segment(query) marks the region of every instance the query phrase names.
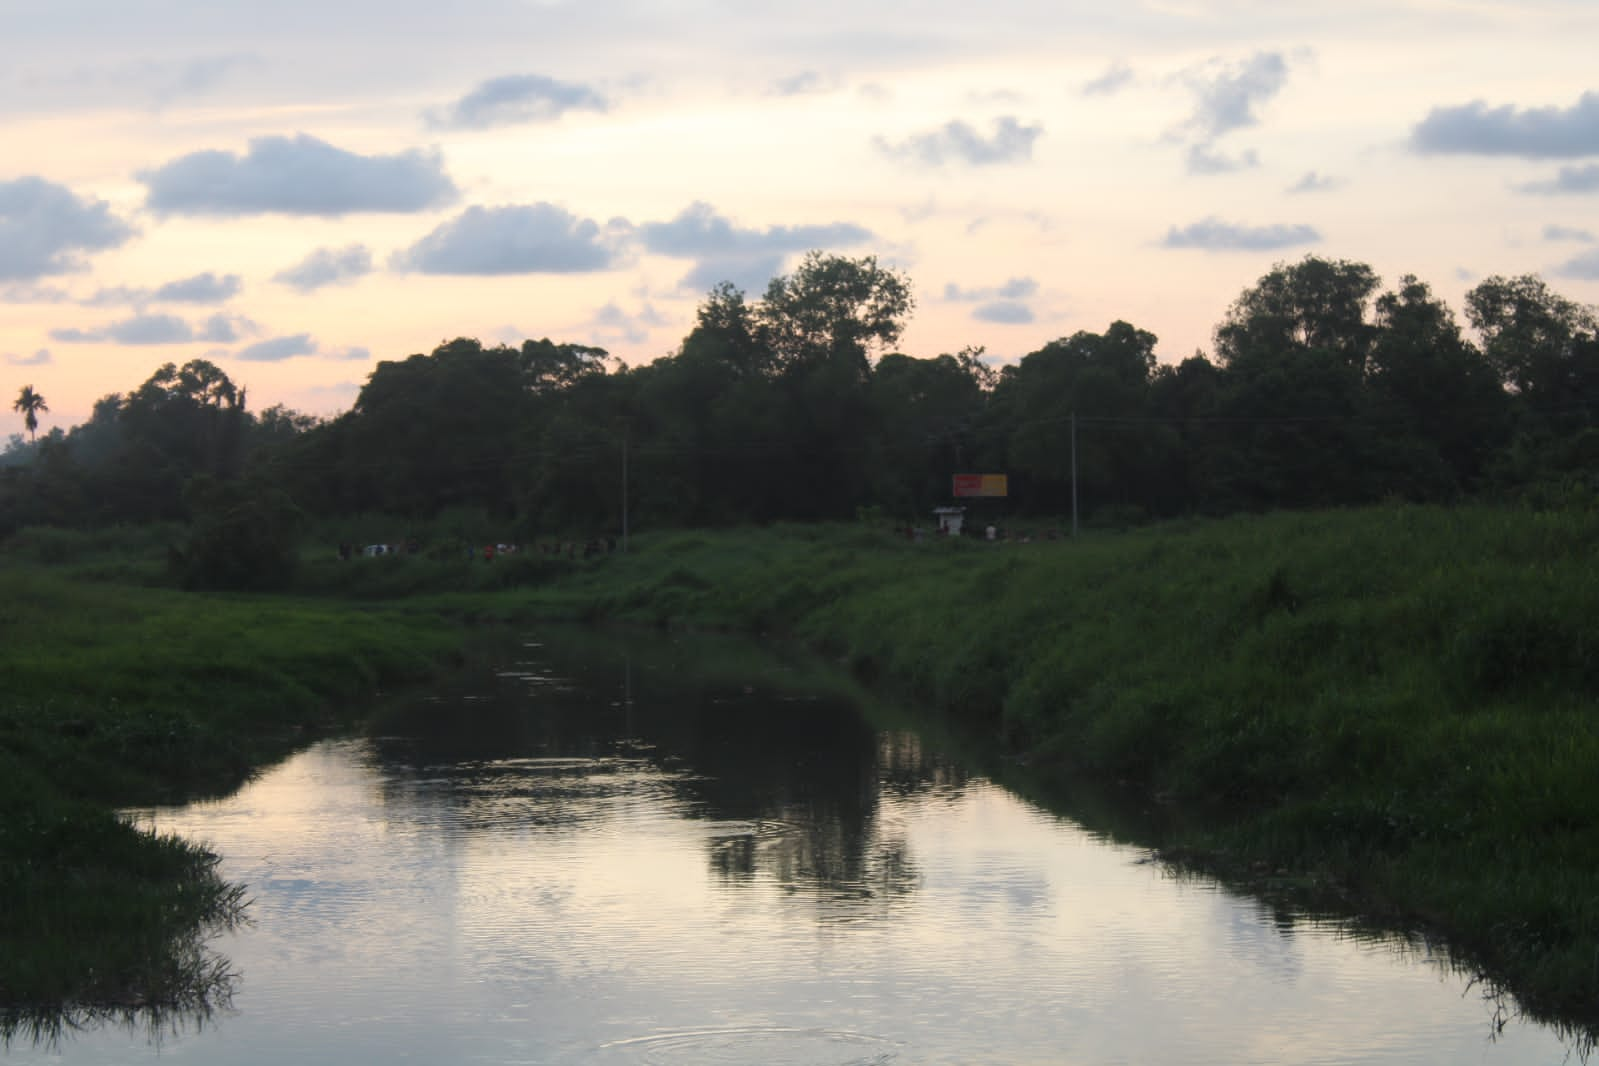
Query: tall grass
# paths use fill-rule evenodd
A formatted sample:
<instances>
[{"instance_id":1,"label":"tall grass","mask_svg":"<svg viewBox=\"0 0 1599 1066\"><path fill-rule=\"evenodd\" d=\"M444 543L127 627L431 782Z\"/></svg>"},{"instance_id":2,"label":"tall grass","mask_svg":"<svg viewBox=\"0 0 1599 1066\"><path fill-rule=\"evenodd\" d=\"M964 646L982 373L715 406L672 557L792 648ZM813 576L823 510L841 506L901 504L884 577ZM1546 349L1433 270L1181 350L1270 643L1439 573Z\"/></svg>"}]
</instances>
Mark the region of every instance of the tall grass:
<instances>
[{"instance_id":1,"label":"tall grass","mask_svg":"<svg viewBox=\"0 0 1599 1066\"><path fill-rule=\"evenodd\" d=\"M1456 947L1508 979L1529 1008L1599 1022L1599 787L1599 514L1393 506L1361 510L1245 517L1033 543L908 542L862 526L637 537L633 554L541 587L501 594L502 609L788 634L1001 738L1038 773L1119 782L1197 813L1172 848L1221 869L1287 868L1397 924L1445 930Z\"/></svg>"}]
</instances>

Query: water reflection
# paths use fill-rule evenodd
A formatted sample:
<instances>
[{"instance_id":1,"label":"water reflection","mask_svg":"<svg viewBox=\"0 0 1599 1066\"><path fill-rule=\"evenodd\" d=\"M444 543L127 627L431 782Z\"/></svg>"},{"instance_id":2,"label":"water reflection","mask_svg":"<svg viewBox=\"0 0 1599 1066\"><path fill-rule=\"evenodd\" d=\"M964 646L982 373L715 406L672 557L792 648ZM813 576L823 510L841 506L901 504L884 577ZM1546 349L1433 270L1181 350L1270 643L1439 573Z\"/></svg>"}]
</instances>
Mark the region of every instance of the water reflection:
<instances>
[{"instance_id":1,"label":"water reflection","mask_svg":"<svg viewBox=\"0 0 1599 1066\"><path fill-rule=\"evenodd\" d=\"M244 976L235 1011L174 1049L205 1063L526 1062L553 1063L1276 1063L1560 1063L1571 1050L1546 1030L1511 1024L1492 1045L1493 1008L1435 969L1394 964L1390 942L1359 944L1271 904L1171 872L1144 850L1114 847L961 767L911 733L865 726L847 696L786 663L755 668L736 649L596 644L524 648L451 688L393 707L366 738L317 745L225 802L159 813L162 826L215 842L230 878L251 884L256 924L228 945ZM63 1046L61 1062L109 1064L156 1056L101 1032Z\"/></svg>"}]
</instances>

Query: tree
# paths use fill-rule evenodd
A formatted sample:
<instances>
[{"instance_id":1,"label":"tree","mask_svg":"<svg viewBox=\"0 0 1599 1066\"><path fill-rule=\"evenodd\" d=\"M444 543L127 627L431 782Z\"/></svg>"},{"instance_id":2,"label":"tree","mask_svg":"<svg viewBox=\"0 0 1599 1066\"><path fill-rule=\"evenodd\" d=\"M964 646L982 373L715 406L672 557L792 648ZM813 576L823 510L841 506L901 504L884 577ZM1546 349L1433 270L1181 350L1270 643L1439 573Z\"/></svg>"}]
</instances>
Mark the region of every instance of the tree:
<instances>
[{"instance_id":1,"label":"tree","mask_svg":"<svg viewBox=\"0 0 1599 1066\"><path fill-rule=\"evenodd\" d=\"M1577 364L1579 341L1599 328L1593 308L1585 307L1550 291L1536 274L1509 278L1495 275L1485 280L1466 294L1466 317L1482 337L1485 353L1506 386L1543 406L1562 403L1572 383L1571 372Z\"/></svg>"},{"instance_id":2,"label":"tree","mask_svg":"<svg viewBox=\"0 0 1599 1066\"><path fill-rule=\"evenodd\" d=\"M905 318L915 305L908 280L899 272L879 266L875 255L856 259L811 251L791 275L774 277L754 315L760 334L784 368L828 363L841 364L863 381L869 372L871 354L894 346L903 332Z\"/></svg>"},{"instance_id":3,"label":"tree","mask_svg":"<svg viewBox=\"0 0 1599 1066\"><path fill-rule=\"evenodd\" d=\"M43 396L34 390L32 384L23 386L13 406L15 411L23 414L25 427L30 435L30 440L34 440L38 423L38 414L50 410Z\"/></svg>"},{"instance_id":4,"label":"tree","mask_svg":"<svg viewBox=\"0 0 1599 1066\"><path fill-rule=\"evenodd\" d=\"M1235 301L1215 335L1217 355L1224 366L1270 359L1294 349L1323 351L1362 373L1375 329L1367 320L1368 304L1380 281L1367 264L1308 256L1297 264L1278 264Z\"/></svg>"}]
</instances>

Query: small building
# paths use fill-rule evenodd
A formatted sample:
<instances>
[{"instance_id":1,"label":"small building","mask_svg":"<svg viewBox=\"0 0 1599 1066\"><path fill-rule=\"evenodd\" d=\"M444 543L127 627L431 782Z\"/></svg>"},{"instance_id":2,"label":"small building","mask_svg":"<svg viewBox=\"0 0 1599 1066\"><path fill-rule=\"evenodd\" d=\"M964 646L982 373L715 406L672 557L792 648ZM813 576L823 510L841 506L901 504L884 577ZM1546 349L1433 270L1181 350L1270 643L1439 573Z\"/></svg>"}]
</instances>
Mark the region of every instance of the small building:
<instances>
[{"instance_id":1,"label":"small building","mask_svg":"<svg viewBox=\"0 0 1599 1066\"><path fill-rule=\"evenodd\" d=\"M938 523L939 532L949 536L960 536L965 512L965 507L948 506L935 508L934 513Z\"/></svg>"}]
</instances>

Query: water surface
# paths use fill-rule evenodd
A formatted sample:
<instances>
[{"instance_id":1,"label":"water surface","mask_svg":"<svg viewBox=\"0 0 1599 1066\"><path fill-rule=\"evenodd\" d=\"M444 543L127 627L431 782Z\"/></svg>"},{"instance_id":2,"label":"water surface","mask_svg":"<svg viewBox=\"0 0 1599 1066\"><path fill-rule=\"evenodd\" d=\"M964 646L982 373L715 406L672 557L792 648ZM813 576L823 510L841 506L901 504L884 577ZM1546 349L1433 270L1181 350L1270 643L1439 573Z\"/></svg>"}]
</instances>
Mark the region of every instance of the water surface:
<instances>
[{"instance_id":1,"label":"water surface","mask_svg":"<svg viewBox=\"0 0 1599 1066\"><path fill-rule=\"evenodd\" d=\"M641 648L590 634L579 642L530 640L495 669L472 672L446 690L395 705L369 737L317 743L225 801L141 813L154 826L205 840L223 856L223 876L249 885L251 925L216 942L239 976L231 1006L205 1019L166 1019L161 1037L111 1024L44 1047L13 1046L6 1057L16 1062L393 1063L1185 1063L1563 1063L1569 1051L1552 1032L1516 1019L1499 1029L1495 1004L1421 948L1361 938L1169 872L1140 848L1111 843L1002 789L906 731L871 726L849 701L768 666L748 666L723 643Z\"/></svg>"}]
</instances>

